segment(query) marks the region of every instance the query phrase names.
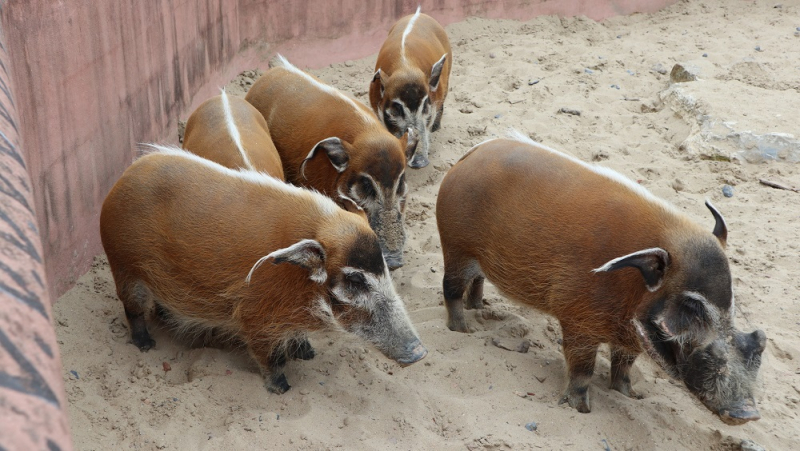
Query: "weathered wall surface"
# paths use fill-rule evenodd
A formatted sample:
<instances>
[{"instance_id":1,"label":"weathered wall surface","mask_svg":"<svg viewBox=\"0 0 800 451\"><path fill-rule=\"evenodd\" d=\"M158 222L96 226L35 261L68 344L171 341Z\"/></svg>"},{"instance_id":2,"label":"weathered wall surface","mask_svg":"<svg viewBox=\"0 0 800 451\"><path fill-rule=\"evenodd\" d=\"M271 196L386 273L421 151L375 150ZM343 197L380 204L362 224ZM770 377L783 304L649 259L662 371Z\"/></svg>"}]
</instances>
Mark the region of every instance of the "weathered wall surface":
<instances>
[{"instance_id":1,"label":"weathered wall surface","mask_svg":"<svg viewBox=\"0 0 800 451\"><path fill-rule=\"evenodd\" d=\"M10 0L0 5L11 60L10 69L17 83L17 109L20 115L19 130L31 180L51 298L56 299L88 268L93 256L102 252L98 231L98 212L106 193L135 156L136 142L173 141L176 123L238 71L258 65L265 66L264 58L279 50L299 66L318 67L337 61L376 53L390 25L399 17L414 11L418 2L395 0L203 0L100 1L92 0ZM641 11L654 11L676 0L420 0L422 10L446 24L474 15L496 18L528 19L540 14L585 15L595 19Z\"/></svg>"},{"instance_id":2,"label":"weathered wall surface","mask_svg":"<svg viewBox=\"0 0 800 451\"><path fill-rule=\"evenodd\" d=\"M30 180L19 144L19 129L14 86L7 70L10 60L7 53L2 26L0 26L0 256L0 359L0 450L23 450L36 449L65 450L71 449L59 350L51 322L52 311L45 280L42 249L37 226Z\"/></svg>"}]
</instances>

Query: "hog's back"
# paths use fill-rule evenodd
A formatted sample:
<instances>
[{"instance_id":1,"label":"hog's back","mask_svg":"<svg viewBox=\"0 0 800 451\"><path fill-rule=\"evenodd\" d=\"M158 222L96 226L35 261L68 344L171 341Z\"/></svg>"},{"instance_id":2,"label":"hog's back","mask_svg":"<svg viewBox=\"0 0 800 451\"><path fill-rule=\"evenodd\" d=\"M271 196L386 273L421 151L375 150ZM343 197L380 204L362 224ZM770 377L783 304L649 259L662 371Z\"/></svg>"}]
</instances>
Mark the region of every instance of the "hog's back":
<instances>
[{"instance_id":1,"label":"hog's back","mask_svg":"<svg viewBox=\"0 0 800 451\"><path fill-rule=\"evenodd\" d=\"M494 140L480 145L451 169L442 182L437 203L437 218L446 265L448 258L474 258L490 281L511 298L555 315L574 314L585 308L595 312L620 310L621 304L632 295L625 287L644 286L636 270L625 270L599 276L591 271L610 260L635 251L658 246L662 243L664 226L673 220L665 210L619 183L554 152L513 140Z\"/></svg>"},{"instance_id":2,"label":"hog's back","mask_svg":"<svg viewBox=\"0 0 800 451\"><path fill-rule=\"evenodd\" d=\"M125 284L141 281L169 308L187 317L204 318L229 318L232 299L246 295L245 278L256 261L274 250L290 246L300 239L314 235L313 226L317 221L314 205L302 198L287 196L276 190L235 179L181 157L171 155L153 154L139 159L123 174L104 201L100 219L101 238L118 289ZM307 277L300 268L289 265L264 265L259 275L279 283L258 285L260 298L270 299L270 290L280 292L282 284L297 284L290 292L300 292Z\"/></svg>"},{"instance_id":3,"label":"hog's back","mask_svg":"<svg viewBox=\"0 0 800 451\"><path fill-rule=\"evenodd\" d=\"M365 106L354 100L355 106L349 102L321 89L300 75L281 67L274 67L262 75L250 89L245 99L253 105L265 118L273 141L281 157L287 180L296 183L303 181L299 171L301 164L315 145L321 141L334 136L348 142L353 142L356 137L373 127L381 126L375 117L373 125L365 121L362 115L375 116ZM355 108L360 108L363 113L359 113Z\"/></svg>"}]
</instances>

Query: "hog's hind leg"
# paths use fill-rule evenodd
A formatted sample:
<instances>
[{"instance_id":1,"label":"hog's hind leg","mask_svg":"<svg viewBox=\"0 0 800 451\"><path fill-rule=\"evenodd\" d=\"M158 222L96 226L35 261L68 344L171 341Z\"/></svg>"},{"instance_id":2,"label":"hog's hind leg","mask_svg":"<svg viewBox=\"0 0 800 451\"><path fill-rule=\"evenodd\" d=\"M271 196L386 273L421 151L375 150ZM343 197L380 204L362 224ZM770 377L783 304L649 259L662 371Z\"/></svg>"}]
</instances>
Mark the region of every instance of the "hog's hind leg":
<instances>
[{"instance_id":1,"label":"hog's hind leg","mask_svg":"<svg viewBox=\"0 0 800 451\"><path fill-rule=\"evenodd\" d=\"M467 308L475 308L472 304L476 295L482 297L483 278L476 269L477 263L473 261L465 261L460 258L454 258L452 254L445 253L445 270L443 280L443 290L448 316L447 326L450 330L467 333L472 332L467 325L464 313L464 295L468 288L470 293ZM481 280L476 287L475 283L479 276Z\"/></svg>"},{"instance_id":2,"label":"hog's hind leg","mask_svg":"<svg viewBox=\"0 0 800 451\"><path fill-rule=\"evenodd\" d=\"M155 342L150 335L147 328L146 319L147 314L153 307L153 295L149 288L141 281L138 280L133 282L124 284L124 286L119 288L117 292L119 299L122 301L126 317L130 327L132 343L138 347L143 353L155 347Z\"/></svg>"},{"instance_id":3,"label":"hog's hind leg","mask_svg":"<svg viewBox=\"0 0 800 451\"><path fill-rule=\"evenodd\" d=\"M628 352L623 348L615 345L611 345L611 388L618 391L626 396L636 399L643 398L631 388L630 370L638 354Z\"/></svg>"},{"instance_id":4,"label":"hog's hind leg","mask_svg":"<svg viewBox=\"0 0 800 451\"><path fill-rule=\"evenodd\" d=\"M467 291L466 302L466 309L479 309L483 308L483 300L484 276L478 275L471 282Z\"/></svg>"},{"instance_id":5,"label":"hog's hind leg","mask_svg":"<svg viewBox=\"0 0 800 451\"><path fill-rule=\"evenodd\" d=\"M562 344L567 366L569 381L567 389L558 404L567 403L581 413L589 413L591 409L588 390L594 370L596 355L599 343L592 341L578 330L574 330L562 322L563 339Z\"/></svg>"}]
</instances>

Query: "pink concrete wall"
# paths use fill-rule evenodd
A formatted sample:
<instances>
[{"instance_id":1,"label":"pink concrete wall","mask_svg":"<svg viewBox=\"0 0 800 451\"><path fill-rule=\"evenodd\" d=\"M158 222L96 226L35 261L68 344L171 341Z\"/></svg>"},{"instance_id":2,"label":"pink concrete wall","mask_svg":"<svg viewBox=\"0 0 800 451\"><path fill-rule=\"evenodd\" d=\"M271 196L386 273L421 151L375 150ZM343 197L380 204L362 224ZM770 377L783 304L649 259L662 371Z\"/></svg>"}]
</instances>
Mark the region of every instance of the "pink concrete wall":
<instances>
[{"instance_id":1,"label":"pink concrete wall","mask_svg":"<svg viewBox=\"0 0 800 451\"><path fill-rule=\"evenodd\" d=\"M6 33L13 77L17 80L17 104L24 155L28 163L52 300L65 291L87 270L93 256L102 252L98 231L99 208L108 190L134 157L136 142L174 141L177 121L240 70L266 65L261 57L279 50L300 66L319 67L335 61L362 57L376 52L394 20L415 10L417 1L385 0L157 0L141 1L119 0L0 0L0 13ZM422 0L422 10L447 24L471 15L525 20L540 14L585 15L595 19L641 11L653 11L677 0ZM270 44L266 53L258 43Z\"/></svg>"},{"instance_id":2,"label":"pink concrete wall","mask_svg":"<svg viewBox=\"0 0 800 451\"><path fill-rule=\"evenodd\" d=\"M8 71L10 61L6 49L3 29L0 25L0 256L0 366L0 450L31 450L36 449L67 450L71 448L58 344L51 324L52 312L44 271L42 246L39 238L31 183L19 144L19 122L16 108L15 87Z\"/></svg>"}]
</instances>

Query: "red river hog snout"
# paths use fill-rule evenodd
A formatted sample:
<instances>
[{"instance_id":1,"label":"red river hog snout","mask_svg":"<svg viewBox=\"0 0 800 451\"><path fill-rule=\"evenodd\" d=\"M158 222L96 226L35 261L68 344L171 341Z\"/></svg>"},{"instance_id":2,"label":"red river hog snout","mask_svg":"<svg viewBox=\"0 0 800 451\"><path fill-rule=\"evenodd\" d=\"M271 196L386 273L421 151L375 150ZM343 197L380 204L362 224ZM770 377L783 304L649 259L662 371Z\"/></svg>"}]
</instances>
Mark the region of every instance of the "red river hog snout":
<instances>
[{"instance_id":1,"label":"red river hog snout","mask_svg":"<svg viewBox=\"0 0 800 451\"><path fill-rule=\"evenodd\" d=\"M261 114L255 108L242 98L228 96L223 89L221 95L210 98L203 103L192 113L187 121L184 136L183 148L231 169L243 168L264 172L283 181L284 175L280 158L270 136L266 122Z\"/></svg>"},{"instance_id":2,"label":"red river hog snout","mask_svg":"<svg viewBox=\"0 0 800 451\"><path fill-rule=\"evenodd\" d=\"M760 419L752 394L767 337L760 329L746 334L734 328L734 298L730 271L724 248L728 232L723 217L710 203L706 203L716 222L713 232L699 226L674 207L614 171L598 166L592 166L518 135L511 139L493 139L476 146L451 168L441 184L436 209L444 261L443 288L450 330L469 332L463 309L481 308L484 277L509 298L554 316L560 322L569 383L561 400L581 412L590 412L588 388L594 370L597 347L608 342L611 352L611 388L636 399L629 376L631 365L643 350L673 377L680 380L705 406L730 425Z\"/></svg>"},{"instance_id":3,"label":"red river hog snout","mask_svg":"<svg viewBox=\"0 0 800 451\"><path fill-rule=\"evenodd\" d=\"M312 359L314 352L306 337L308 332L330 327L355 334L378 348L384 355L405 365L420 360L427 354L392 283L375 234L361 216L345 211L324 195L290 185L256 171L233 170L179 149L156 146L156 151L134 162L112 188L101 209L100 232L118 294L130 325L132 342L144 352L155 345L147 329L146 319L157 309L177 333L202 333L209 330L239 340L258 364L270 391L281 394L290 388L282 369L288 358Z\"/></svg>"},{"instance_id":4,"label":"red river hog snout","mask_svg":"<svg viewBox=\"0 0 800 451\"><path fill-rule=\"evenodd\" d=\"M334 199L345 209L362 209L376 234L390 270L403 266L403 250L406 238L404 226L406 198L408 191L405 174L405 163L415 155L418 135L410 129L399 139L390 134L378 121L369 108L295 67L279 55L277 59L277 66L270 69L257 80L246 95L246 100L256 107L266 119L273 141L281 157L287 181L314 189Z\"/></svg>"},{"instance_id":5,"label":"red river hog snout","mask_svg":"<svg viewBox=\"0 0 800 451\"><path fill-rule=\"evenodd\" d=\"M446 32L436 20L420 12L419 7L415 14L401 18L393 26L377 57L376 70L369 88L370 104L380 120L390 132L399 137L410 127L419 134L420 148L408 165L413 168L421 168L429 165L430 134L439 129L445 100L447 94L452 60L451 48Z\"/></svg>"}]
</instances>

